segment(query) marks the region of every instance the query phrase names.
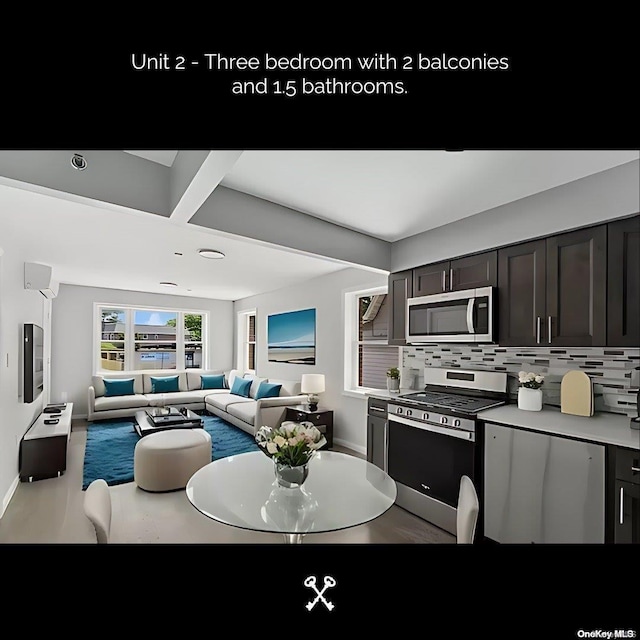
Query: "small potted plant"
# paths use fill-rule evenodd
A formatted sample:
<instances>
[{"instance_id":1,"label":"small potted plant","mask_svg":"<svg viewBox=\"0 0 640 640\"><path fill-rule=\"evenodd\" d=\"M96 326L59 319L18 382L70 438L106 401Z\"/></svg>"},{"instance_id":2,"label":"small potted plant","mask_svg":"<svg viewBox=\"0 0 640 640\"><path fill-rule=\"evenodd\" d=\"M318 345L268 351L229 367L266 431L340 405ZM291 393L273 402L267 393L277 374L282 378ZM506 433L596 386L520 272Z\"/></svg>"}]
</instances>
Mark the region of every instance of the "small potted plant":
<instances>
[{"instance_id":1,"label":"small potted plant","mask_svg":"<svg viewBox=\"0 0 640 640\"><path fill-rule=\"evenodd\" d=\"M392 367L387 370L386 374L387 378L387 387L388 391L394 393L399 391L400 385L400 370L396 367Z\"/></svg>"},{"instance_id":2,"label":"small potted plant","mask_svg":"<svg viewBox=\"0 0 640 640\"><path fill-rule=\"evenodd\" d=\"M520 371L518 375L519 379L518 400L518 408L531 411L540 411L542 408L542 392L541 387L544 381L544 376L530 372Z\"/></svg>"}]
</instances>

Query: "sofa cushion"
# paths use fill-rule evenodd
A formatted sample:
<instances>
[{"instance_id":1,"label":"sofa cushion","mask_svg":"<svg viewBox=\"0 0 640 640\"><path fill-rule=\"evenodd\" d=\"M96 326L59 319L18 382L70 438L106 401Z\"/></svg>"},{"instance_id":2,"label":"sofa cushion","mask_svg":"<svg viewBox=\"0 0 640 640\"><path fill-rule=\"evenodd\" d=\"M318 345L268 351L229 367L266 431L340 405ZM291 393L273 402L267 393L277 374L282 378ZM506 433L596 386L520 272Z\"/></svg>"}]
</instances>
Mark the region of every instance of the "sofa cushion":
<instances>
[{"instance_id":1,"label":"sofa cushion","mask_svg":"<svg viewBox=\"0 0 640 640\"><path fill-rule=\"evenodd\" d=\"M249 395L250 398L255 398L259 387L262 382L269 382L268 378L263 378L249 373L245 373L243 377L245 379L251 379L251 385Z\"/></svg>"},{"instance_id":2,"label":"sofa cushion","mask_svg":"<svg viewBox=\"0 0 640 640\"><path fill-rule=\"evenodd\" d=\"M143 381L142 374L120 373L108 374L92 375L92 385L94 388L96 398L99 397L105 396L106 390L104 383L105 379L113 380L122 379L127 379L134 378L134 392L137 394L143 394Z\"/></svg>"},{"instance_id":3,"label":"sofa cushion","mask_svg":"<svg viewBox=\"0 0 640 640\"><path fill-rule=\"evenodd\" d=\"M95 411L104 411L129 408L144 407L149 406L148 400L144 395L138 394L133 395L110 397L96 397L95 402Z\"/></svg>"},{"instance_id":4,"label":"sofa cushion","mask_svg":"<svg viewBox=\"0 0 640 640\"><path fill-rule=\"evenodd\" d=\"M157 377L151 376L151 393L170 393L179 392L179 378L176 374L175 376L169 376Z\"/></svg>"},{"instance_id":5,"label":"sofa cushion","mask_svg":"<svg viewBox=\"0 0 640 640\"><path fill-rule=\"evenodd\" d=\"M219 374L217 375L201 375L201 389L225 389L225 378L224 374Z\"/></svg>"},{"instance_id":6,"label":"sofa cushion","mask_svg":"<svg viewBox=\"0 0 640 640\"><path fill-rule=\"evenodd\" d=\"M205 403L211 405L220 410L226 411L230 405L238 403L250 403L255 405L256 401L250 398L240 396L227 393L212 394L206 396Z\"/></svg>"},{"instance_id":7,"label":"sofa cushion","mask_svg":"<svg viewBox=\"0 0 640 640\"><path fill-rule=\"evenodd\" d=\"M253 402L249 402L245 403L235 403L228 406L227 411L229 414L251 425L255 423L255 418L257 403Z\"/></svg>"},{"instance_id":8,"label":"sofa cushion","mask_svg":"<svg viewBox=\"0 0 640 640\"><path fill-rule=\"evenodd\" d=\"M262 382L259 387L255 396L255 400L265 398L279 397L280 392L281 388L281 384L278 384L266 382Z\"/></svg>"},{"instance_id":9,"label":"sofa cushion","mask_svg":"<svg viewBox=\"0 0 640 640\"><path fill-rule=\"evenodd\" d=\"M269 383L281 384L280 396L296 396L301 395L301 382L299 381L285 380L269 378Z\"/></svg>"},{"instance_id":10,"label":"sofa cushion","mask_svg":"<svg viewBox=\"0 0 640 640\"><path fill-rule=\"evenodd\" d=\"M224 372L221 370L201 370L189 370L186 372L187 386L187 390L197 390L201 389L201 376L206 375L224 375ZM226 376L225 378L225 385L226 383Z\"/></svg>"},{"instance_id":11,"label":"sofa cushion","mask_svg":"<svg viewBox=\"0 0 640 640\"><path fill-rule=\"evenodd\" d=\"M198 403L204 402L205 394L208 393L212 393L210 391L197 390L193 391L177 392L163 394L159 393L145 395L150 406L177 405L183 404Z\"/></svg>"},{"instance_id":12,"label":"sofa cushion","mask_svg":"<svg viewBox=\"0 0 640 640\"><path fill-rule=\"evenodd\" d=\"M177 375L178 377L178 387L179 391L188 391L186 371L178 372L166 370L159 370L156 372L143 374L143 389L142 393L147 394L153 393L151 378L173 377Z\"/></svg>"},{"instance_id":13,"label":"sofa cushion","mask_svg":"<svg viewBox=\"0 0 640 640\"><path fill-rule=\"evenodd\" d=\"M231 388L230 393L237 396L244 397L249 397L252 380L236 377Z\"/></svg>"},{"instance_id":14,"label":"sofa cushion","mask_svg":"<svg viewBox=\"0 0 640 640\"><path fill-rule=\"evenodd\" d=\"M108 379L104 379L103 382L105 386L105 397L110 397L128 395L134 395L134 378L125 378L116 380Z\"/></svg>"}]
</instances>

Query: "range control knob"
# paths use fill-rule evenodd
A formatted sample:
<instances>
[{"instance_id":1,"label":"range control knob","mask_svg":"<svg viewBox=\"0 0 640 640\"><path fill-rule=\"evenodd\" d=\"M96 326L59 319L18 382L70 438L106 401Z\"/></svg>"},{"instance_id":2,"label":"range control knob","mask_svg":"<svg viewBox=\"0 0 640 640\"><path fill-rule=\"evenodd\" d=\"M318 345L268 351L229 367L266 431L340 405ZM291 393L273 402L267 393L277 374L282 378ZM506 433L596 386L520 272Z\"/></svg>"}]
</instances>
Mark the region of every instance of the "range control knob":
<instances>
[{"instance_id":1,"label":"range control knob","mask_svg":"<svg viewBox=\"0 0 640 640\"><path fill-rule=\"evenodd\" d=\"M440 423L443 424L447 424L448 422L448 418L444 416L442 416L440 420Z\"/></svg>"},{"instance_id":2,"label":"range control knob","mask_svg":"<svg viewBox=\"0 0 640 640\"><path fill-rule=\"evenodd\" d=\"M407 417L408 416L412 416L412 410L408 409L406 412Z\"/></svg>"},{"instance_id":3,"label":"range control knob","mask_svg":"<svg viewBox=\"0 0 640 640\"><path fill-rule=\"evenodd\" d=\"M429 414L427 413L423 413L422 416L422 420L426 420L425 421L429 420Z\"/></svg>"},{"instance_id":4,"label":"range control knob","mask_svg":"<svg viewBox=\"0 0 640 640\"><path fill-rule=\"evenodd\" d=\"M458 419L455 419L453 422L453 426L458 427L460 427L461 423L462 422Z\"/></svg>"},{"instance_id":5,"label":"range control knob","mask_svg":"<svg viewBox=\"0 0 640 640\"><path fill-rule=\"evenodd\" d=\"M396 413L398 414L402 414L403 412L403 408L401 407L397 407L396 409Z\"/></svg>"}]
</instances>

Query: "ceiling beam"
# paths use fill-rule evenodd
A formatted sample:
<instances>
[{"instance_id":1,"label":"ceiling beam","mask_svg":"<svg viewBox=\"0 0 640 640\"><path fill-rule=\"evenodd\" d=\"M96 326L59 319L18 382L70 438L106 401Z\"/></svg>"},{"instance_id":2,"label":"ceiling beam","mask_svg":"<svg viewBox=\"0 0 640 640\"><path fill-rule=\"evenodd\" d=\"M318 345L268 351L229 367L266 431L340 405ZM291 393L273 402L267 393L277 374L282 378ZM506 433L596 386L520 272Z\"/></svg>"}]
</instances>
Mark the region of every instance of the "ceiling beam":
<instances>
[{"instance_id":1,"label":"ceiling beam","mask_svg":"<svg viewBox=\"0 0 640 640\"><path fill-rule=\"evenodd\" d=\"M171 221L180 224L187 223L198 210L216 188L224 177L226 173L230 171L243 152L240 150L206 151L179 151L172 166L170 187Z\"/></svg>"}]
</instances>

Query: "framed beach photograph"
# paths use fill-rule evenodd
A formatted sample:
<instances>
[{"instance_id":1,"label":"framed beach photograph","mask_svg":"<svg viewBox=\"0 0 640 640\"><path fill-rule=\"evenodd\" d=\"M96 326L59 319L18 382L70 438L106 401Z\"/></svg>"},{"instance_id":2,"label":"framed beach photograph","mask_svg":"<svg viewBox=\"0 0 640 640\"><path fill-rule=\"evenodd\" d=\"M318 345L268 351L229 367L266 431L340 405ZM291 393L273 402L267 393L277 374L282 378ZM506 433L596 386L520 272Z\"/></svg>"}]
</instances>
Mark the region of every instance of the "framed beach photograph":
<instances>
[{"instance_id":1,"label":"framed beach photograph","mask_svg":"<svg viewBox=\"0 0 640 640\"><path fill-rule=\"evenodd\" d=\"M315 342L316 308L308 309L269 315L267 321L268 360L272 362L277 362L295 364L315 365Z\"/></svg>"}]
</instances>

